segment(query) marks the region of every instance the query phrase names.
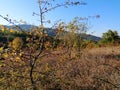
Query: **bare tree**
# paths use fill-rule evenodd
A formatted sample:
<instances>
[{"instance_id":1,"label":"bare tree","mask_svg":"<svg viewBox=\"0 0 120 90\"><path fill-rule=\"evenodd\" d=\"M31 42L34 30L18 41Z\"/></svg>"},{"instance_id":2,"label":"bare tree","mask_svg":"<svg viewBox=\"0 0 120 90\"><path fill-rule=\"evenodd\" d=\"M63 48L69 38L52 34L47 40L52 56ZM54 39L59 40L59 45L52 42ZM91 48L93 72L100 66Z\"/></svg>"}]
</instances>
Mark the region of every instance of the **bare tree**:
<instances>
[{"instance_id":1,"label":"bare tree","mask_svg":"<svg viewBox=\"0 0 120 90\"><path fill-rule=\"evenodd\" d=\"M77 1L67 0L61 3L55 3L55 0L38 0L39 10L39 14L34 12L33 11L33 15L36 15L40 17L40 25L42 28L41 27L42 35L40 39L40 41L41 41L39 45L41 46L37 48L39 48L38 51L39 49L38 53L39 52L38 54L33 57L35 58L31 58L30 63L31 61L30 66L31 68L30 73L31 83L33 87L34 90L36 90L35 82L33 76L33 70L35 66L36 62L40 56L43 51L45 39L45 32L44 23L45 22L46 22L45 20L44 22L44 19L44 15L51 11L60 7L66 7L76 5L86 5L86 3L81 1ZM48 22L49 22L48 20L47 23Z\"/></svg>"}]
</instances>

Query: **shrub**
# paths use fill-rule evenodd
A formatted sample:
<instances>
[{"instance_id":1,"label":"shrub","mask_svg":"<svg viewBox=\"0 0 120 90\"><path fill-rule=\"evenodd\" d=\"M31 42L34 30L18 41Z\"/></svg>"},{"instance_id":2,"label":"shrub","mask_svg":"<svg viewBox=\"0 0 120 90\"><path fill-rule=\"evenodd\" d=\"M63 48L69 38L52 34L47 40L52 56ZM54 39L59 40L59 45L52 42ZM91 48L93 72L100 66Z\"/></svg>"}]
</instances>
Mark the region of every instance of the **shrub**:
<instances>
[{"instance_id":1,"label":"shrub","mask_svg":"<svg viewBox=\"0 0 120 90\"><path fill-rule=\"evenodd\" d=\"M17 50L21 49L23 45L23 41L20 37L16 37L12 42L12 47L16 50Z\"/></svg>"}]
</instances>

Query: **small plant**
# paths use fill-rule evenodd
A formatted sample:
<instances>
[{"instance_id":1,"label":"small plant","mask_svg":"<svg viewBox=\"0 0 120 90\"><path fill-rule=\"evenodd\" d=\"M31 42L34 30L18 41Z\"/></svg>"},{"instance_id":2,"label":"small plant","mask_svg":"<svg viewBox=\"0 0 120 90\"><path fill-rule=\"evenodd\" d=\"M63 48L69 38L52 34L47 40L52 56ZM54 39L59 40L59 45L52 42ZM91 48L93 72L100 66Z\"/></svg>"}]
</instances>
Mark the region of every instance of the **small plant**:
<instances>
[{"instance_id":1,"label":"small plant","mask_svg":"<svg viewBox=\"0 0 120 90\"><path fill-rule=\"evenodd\" d=\"M20 50L21 49L23 45L23 41L20 37L16 37L12 42L12 45L13 49L18 50Z\"/></svg>"}]
</instances>

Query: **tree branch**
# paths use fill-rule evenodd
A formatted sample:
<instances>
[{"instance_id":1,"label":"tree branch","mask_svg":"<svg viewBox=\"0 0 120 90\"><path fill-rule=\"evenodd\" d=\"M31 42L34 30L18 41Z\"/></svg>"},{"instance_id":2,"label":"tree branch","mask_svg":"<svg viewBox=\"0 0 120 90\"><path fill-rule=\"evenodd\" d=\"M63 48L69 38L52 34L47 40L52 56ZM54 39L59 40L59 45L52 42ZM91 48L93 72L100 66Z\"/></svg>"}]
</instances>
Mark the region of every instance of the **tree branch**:
<instances>
[{"instance_id":1,"label":"tree branch","mask_svg":"<svg viewBox=\"0 0 120 90\"><path fill-rule=\"evenodd\" d=\"M72 2L70 3L58 4L55 6L45 10L45 11L42 12L43 14L54 9L58 8L59 7L72 5L86 5L88 3L82 2Z\"/></svg>"},{"instance_id":2,"label":"tree branch","mask_svg":"<svg viewBox=\"0 0 120 90\"><path fill-rule=\"evenodd\" d=\"M1 15L0 16L2 18L11 24L16 25L14 26L18 27L23 33L24 31L21 27L17 25L13 22L12 23L11 19L8 19L8 18Z\"/></svg>"}]
</instances>

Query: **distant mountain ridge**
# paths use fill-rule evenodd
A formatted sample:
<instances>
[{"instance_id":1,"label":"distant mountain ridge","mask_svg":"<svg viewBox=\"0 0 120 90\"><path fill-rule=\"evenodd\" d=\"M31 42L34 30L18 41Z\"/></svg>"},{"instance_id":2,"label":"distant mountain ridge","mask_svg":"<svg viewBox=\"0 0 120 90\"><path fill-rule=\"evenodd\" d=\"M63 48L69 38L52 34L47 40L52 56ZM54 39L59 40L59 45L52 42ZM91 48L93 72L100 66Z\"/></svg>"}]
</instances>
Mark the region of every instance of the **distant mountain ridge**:
<instances>
[{"instance_id":1,"label":"distant mountain ridge","mask_svg":"<svg viewBox=\"0 0 120 90\"><path fill-rule=\"evenodd\" d=\"M24 30L26 31L30 31L31 28L36 27L36 26L28 24L19 24L21 25L16 25L18 26ZM15 30L16 26L15 25L11 25L7 26L9 25L3 25L6 27L10 29L10 28L14 28Z\"/></svg>"},{"instance_id":2,"label":"distant mountain ridge","mask_svg":"<svg viewBox=\"0 0 120 90\"><path fill-rule=\"evenodd\" d=\"M87 40L99 41L103 38L99 37L93 35L87 34L85 38Z\"/></svg>"},{"instance_id":3,"label":"distant mountain ridge","mask_svg":"<svg viewBox=\"0 0 120 90\"><path fill-rule=\"evenodd\" d=\"M99 41L103 38L100 38L100 37L88 34L87 33L84 37L84 39L88 40ZM20 24L22 25L18 25L19 27L26 31L30 31L32 27L33 28L38 27L34 25L24 24ZM48 35L53 36L57 35L55 34L55 30L50 28L46 28L46 33L47 31ZM12 26L3 25L6 27L11 28L16 27L12 25L10 25Z\"/></svg>"}]
</instances>

